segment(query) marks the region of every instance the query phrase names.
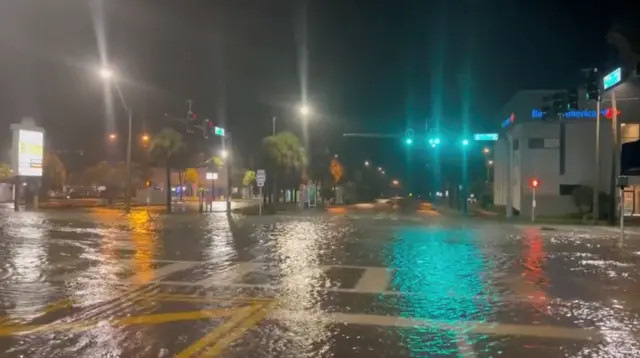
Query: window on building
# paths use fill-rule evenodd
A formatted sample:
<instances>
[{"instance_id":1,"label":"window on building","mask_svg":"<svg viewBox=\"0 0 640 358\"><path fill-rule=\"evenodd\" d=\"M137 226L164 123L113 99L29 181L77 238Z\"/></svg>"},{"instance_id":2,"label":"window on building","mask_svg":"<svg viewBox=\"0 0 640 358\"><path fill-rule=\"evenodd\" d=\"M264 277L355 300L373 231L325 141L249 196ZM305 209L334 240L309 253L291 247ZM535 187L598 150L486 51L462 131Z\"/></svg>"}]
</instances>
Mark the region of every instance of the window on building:
<instances>
[{"instance_id":1,"label":"window on building","mask_svg":"<svg viewBox=\"0 0 640 358\"><path fill-rule=\"evenodd\" d=\"M559 189L560 194L561 196L565 196L572 195L574 190L581 185L576 185L560 184Z\"/></svg>"},{"instance_id":2,"label":"window on building","mask_svg":"<svg viewBox=\"0 0 640 358\"><path fill-rule=\"evenodd\" d=\"M531 149L541 149L545 148L545 140L542 138L532 138L528 139L528 148Z\"/></svg>"}]
</instances>

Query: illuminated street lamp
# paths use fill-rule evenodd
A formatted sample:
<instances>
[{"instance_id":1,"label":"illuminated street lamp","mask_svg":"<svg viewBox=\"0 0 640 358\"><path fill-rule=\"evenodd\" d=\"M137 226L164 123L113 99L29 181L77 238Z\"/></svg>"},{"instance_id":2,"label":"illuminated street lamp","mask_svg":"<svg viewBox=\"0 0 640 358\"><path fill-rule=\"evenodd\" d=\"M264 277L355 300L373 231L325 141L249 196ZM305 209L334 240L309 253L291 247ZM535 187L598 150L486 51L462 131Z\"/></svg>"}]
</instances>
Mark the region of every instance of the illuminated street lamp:
<instances>
[{"instance_id":1,"label":"illuminated street lamp","mask_svg":"<svg viewBox=\"0 0 640 358\"><path fill-rule=\"evenodd\" d=\"M303 117L307 117L311 112L311 111L310 107L306 105L302 105L299 110Z\"/></svg>"},{"instance_id":2,"label":"illuminated street lamp","mask_svg":"<svg viewBox=\"0 0 640 358\"><path fill-rule=\"evenodd\" d=\"M229 155L228 151L226 149L222 149L224 150L221 150L220 154L221 158L226 159Z\"/></svg>"},{"instance_id":3,"label":"illuminated street lamp","mask_svg":"<svg viewBox=\"0 0 640 358\"><path fill-rule=\"evenodd\" d=\"M141 136L141 138L143 142L148 142L150 139L149 135L145 134Z\"/></svg>"},{"instance_id":4,"label":"illuminated street lamp","mask_svg":"<svg viewBox=\"0 0 640 358\"><path fill-rule=\"evenodd\" d=\"M117 135L115 133L111 133L110 135L109 133L109 139L113 141L117 138Z\"/></svg>"},{"instance_id":5,"label":"illuminated street lamp","mask_svg":"<svg viewBox=\"0 0 640 358\"><path fill-rule=\"evenodd\" d=\"M377 170L382 172L384 170L380 167L378 167Z\"/></svg>"},{"instance_id":6,"label":"illuminated street lamp","mask_svg":"<svg viewBox=\"0 0 640 358\"><path fill-rule=\"evenodd\" d=\"M490 149L488 147L484 147L483 150L483 154L488 155L490 153Z\"/></svg>"},{"instance_id":7,"label":"illuminated street lamp","mask_svg":"<svg viewBox=\"0 0 640 358\"><path fill-rule=\"evenodd\" d=\"M113 71L105 67L103 67L98 72L101 77L106 80L110 80L113 76Z\"/></svg>"},{"instance_id":8,"label":"illuminated street lamp","mask_svg":"<svg viewBox=\"0 0 640 358\"><path fill-rule=\"evenodd\" d=\"M365 161L364 164L364 165L368 167L369 165L370 167L370 162L369 161Z\"/></svg>"},{"instance_id":9,"label":"illuminated street lamp","mask_svg":"<svg viewBox=\"0 0 640 358\"><path fill-rule=\"evenodd\" d=\"M490 166L492 166L494 162L492 161L494 160L490 160L486 163Z\"/></svg>"},{"instance_id":10,"label":"illuminated street lamp","mask_svg":"<svg viewBox=\"0 0 640 358\"><path fill-rule=\"evenodd\" d=\"M397 186L399 185L399 181L396 179L395 178L392 182L392 185Z\"/></svg>"},{"instance_id":11,"label":"illuminated street lamp","mask_svg":"<svg viewBox=\"0 0 640 358\"><path fill-rule=\"evenodd\" d=\"M129 213L131 206L131 156L132 134L132 114L130 109L126 104L125 100L119 85L116 77L113 71L107 67L103 67L98 70L98 75L106 82L112 81L114 83L123 107L127 113L128 117L128 135L126 159L125 192L125 212ZM115 139L115 135L112 139Z\"/></svg>"}]
</instances>

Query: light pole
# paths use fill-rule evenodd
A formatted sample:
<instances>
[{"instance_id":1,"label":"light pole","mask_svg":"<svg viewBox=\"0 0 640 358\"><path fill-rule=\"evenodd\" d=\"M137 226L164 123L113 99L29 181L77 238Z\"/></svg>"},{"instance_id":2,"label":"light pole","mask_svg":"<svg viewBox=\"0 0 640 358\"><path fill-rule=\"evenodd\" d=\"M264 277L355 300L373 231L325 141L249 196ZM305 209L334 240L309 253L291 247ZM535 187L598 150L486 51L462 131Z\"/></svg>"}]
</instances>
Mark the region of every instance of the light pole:
<instances>
[{"instance_id":1,"label":"light pole","mask_svg":"<svg viewBox=\"0 0 640 358\"><path fill-rule=\"evenodd\" d=\"M113 71L106 67L102 67L98 73L105 81L110 81L114 83L123 107L127 113L128 119L128 134L125 170L125 212L129 214L131 207L131 156L132 134L132 114L131 110L127 105L117 80L114 80L114 75Z\"/></svg>"}]
</instances>

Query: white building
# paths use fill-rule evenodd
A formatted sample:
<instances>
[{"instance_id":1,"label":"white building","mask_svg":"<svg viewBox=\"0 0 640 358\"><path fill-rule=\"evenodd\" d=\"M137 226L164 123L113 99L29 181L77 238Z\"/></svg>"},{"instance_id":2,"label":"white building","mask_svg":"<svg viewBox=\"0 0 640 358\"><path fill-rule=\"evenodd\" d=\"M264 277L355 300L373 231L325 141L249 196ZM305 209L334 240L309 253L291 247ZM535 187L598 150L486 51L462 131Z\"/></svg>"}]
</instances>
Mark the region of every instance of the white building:
<instances>
[{"instance_id":1,"label":"white building","mask_svg":"<svg viewBox=\"0 0 640 358\"><path fill-rule=\"evenodd\" d=\"M524 90L518 92L505 104L500 113L501 136L494 149L494 205L506 206L509 201L509 187L513 208L526 216L531 215L532 199L531 180L536 179L540 182L536 190L536 213L542 215L559 215L577 212L571 193L579 184L592 186L598 173L600 191L609 192L613 151L612 122L609 118L611 114L610 95L606 94L602 104L600 140L600 170L596 173L595 165L596 147L596 103L587 103L584 92L580 93L579 111L572 111L565 114L562 121L542 121L543 98L560 90ZM629 82L615 88L622 143L640 140L640 90ZM640 189L631 188L625 195L625 206L636 213L640 212Z\"/></svg>"}]
</instances>

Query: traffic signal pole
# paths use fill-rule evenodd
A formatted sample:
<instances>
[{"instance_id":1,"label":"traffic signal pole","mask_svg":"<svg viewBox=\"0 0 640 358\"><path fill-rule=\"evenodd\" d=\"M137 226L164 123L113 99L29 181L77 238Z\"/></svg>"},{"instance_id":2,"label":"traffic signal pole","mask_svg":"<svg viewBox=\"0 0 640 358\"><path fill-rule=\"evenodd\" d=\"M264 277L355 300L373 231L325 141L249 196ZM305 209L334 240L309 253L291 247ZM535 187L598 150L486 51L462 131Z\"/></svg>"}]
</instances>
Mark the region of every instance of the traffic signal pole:
<instances>
[{"instance_id":1,"label":"traffic signal pole","mask_svg":"<svg viewBox=\"0 0 640 358\"><path fill-rule=\"evenodd\" d=\"M598 95L597 99L596 110L596 131L595 146L596 150L595 155L595 173L593 189L593 197L592 201L593 205L592 212L592 219L594 224L598 222L599 216L599 198L600 176L600 122L601 100L601 95Z\"/></svg>"},{"instance_id":2,"label":"traffic signal pole","mask_svg":"<svg viewBox=\"0 0 640 358\"><path fill-rule=\"evenodd\" d=\"M611 171L610 183L609 220L608 219L610 225L615 225L617 208L616 204L617 200L616 189L616 179L619 174L620 148L620 134L617 117L617 106L615 90L610 91L611 95L612 117L612 133L613 145ZM618 214L622 216L623 215L622 204L620 201L620 209Z\"/></svg>"}]
</instances>

